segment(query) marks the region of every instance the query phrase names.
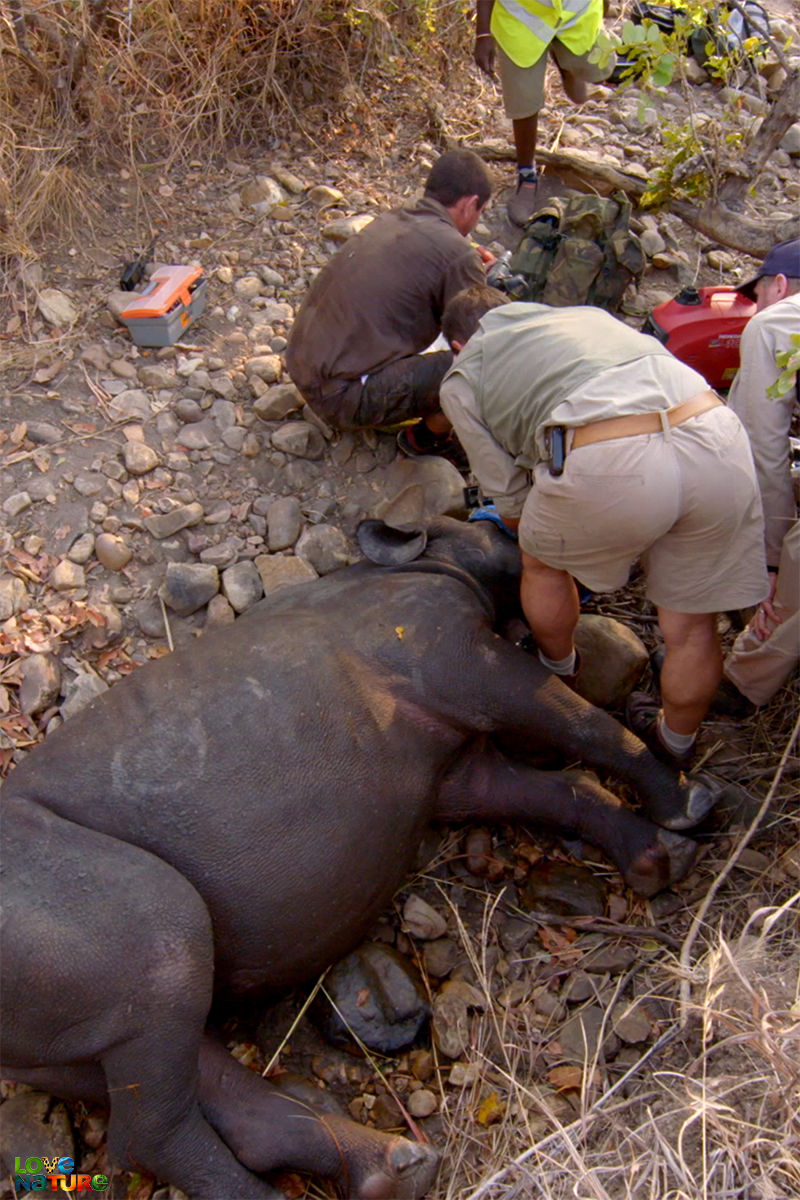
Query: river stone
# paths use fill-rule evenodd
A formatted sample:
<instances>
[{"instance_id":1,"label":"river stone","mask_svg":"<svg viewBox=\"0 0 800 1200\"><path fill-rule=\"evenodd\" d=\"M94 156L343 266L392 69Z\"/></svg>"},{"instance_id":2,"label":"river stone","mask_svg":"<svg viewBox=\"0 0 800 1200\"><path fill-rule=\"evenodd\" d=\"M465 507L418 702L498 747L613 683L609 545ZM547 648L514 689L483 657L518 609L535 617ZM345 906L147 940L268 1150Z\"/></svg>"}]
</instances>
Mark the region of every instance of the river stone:
<instances>
[{"instance_id":1,"label":"river stone","mask_svg":"<svg viewBox=\"0 0 800 1200\"><path fill-rule=\"evenodd\" d=\"M402 930L421 940L432 940L442 937L447 929L446 919L421 897L415 894L411 894L404 904Z\"/></svg>"},{"instance_id":2,"label":"river stone","mask_svg":"<svg viewBox=\"0 0 800 1200\"><path fill-rule=\"evenodd\" d=\"M427 1089L423 1088L410 1093L406 1103L409 1111L412 1116L416 1118L424 1118L430 1116L438 1110L438 1102L434 1093Z\"/></svg>"},{"instance_id":3,"label":"river stone","mask_svg":"<svg viewBox=\"0 0 800 1200\"><path fill-rule=\"evenodd\" d=\"M426 942L423 947L423 961L427 974L437 979L445 978L455 967L459 960L459 947L450 938L440 937L434 940Z\"/></svg>"},{"instance_id":4,"label":"river stone","mask_svg":"<svg viewBox=\"0 0 800 1200\"><path fill-rule=\"evenodd\" d=\"M58 326L72 326L78 318L78 312L70 298L63 292L54 288L44 288L37 297L37 307L43 318L48 324Z\"/></svg>"},{"instance_id":5,"label":"river stone","mask_svg":"<svg viewBox=\"0 0 800 1200\"><path fill-rule=\"evenodd\" d=\"M64 434L62 430L47 422L35 422L28 422L27 429L27 437L35 444L51 444L60 441Z\"/></svg>"},{"instance_id":6,"label":"river stone","mask_svg":"<svg viewBox=\"0 0 800 1200\"><path fill-rule=\"evenodd\" d=\"M302 516L299 503L295 497L283 497L273 502L269 507L266 514L268 546L271 553L279 551L293 546L299 537L302 524Z\"/></svg>"},{"instance_id":7,"label":"river stone","mask_svg":"<svg viewBox=\"0 0 800 1200\"><path fill-rule=\"evenodd\" d=\"M800 156L800 121L789 127L780 142L780 147L793 157Z\"/></svg>"},{"instance_id":8,"label":"river stone","mask_svg":"<svg viewBox=\"0 0 800 1200\"><path fill-rule=\"evenodd\" d=\"M593 704L606 708L619 708L639 681L648 663L647 649L635 633L619 621L601 615L587 614L580 617L575 632L575 643L581 657L577 686L579 694Z\"/></svg>"},{"instance_id":9,"label":"river stone","mask_svg":"<svg viewBox=\"0 0 800 1200\"><path fill-rule=\"evenodd\" d=\"M102 533L97 538L95 544L95 553L98 560L105 568L114 571L120 571L128 564L133 556L132 550L121 537L108 533Z\"/></svg>"},{"instance_id":10,"label":"river stone","mask_svg":"<svg viewBox=\"0 0 800 1200\"><path fill-rule=\"evenodd\" d=\"M134 603L131 610L133 618L141 631L145 636L153 638L164 638L166 633L163 614L161 605L156 597L146 597Z\"/></svg>"},{"instance_id":11,"label":"river stone","mask_svg":"<svg viewBox=\"0 0 800 1200\"><path fill-rule=\"evenodd\" d=\"M309 563L297 557L287 557L280 555L260 555L255 558L254 562L262 581L265 596L284 587L310 582L318 577L317 573Z\"/></svg>"},{"instance_id":12,"label":"river stone","mask_svg":"<svg viewBox=\"0 0 800 1200\"><path fill-rule=\"evenodd\" d=\"M371 214L355 214L351 216L332 220L321 231L323 236L337 242L344 242L360 232L375 219Z\"/></svg>"},{"instance_id":13,"label":"river stone","mask_svg":"<svg viewBox=\"0 0 800 1200\"><path fill-rule=\"evenodd\" d=\"M563 1056L566 1060L580 1064L593 1062L600 1051L606 1058L614 1054L619 1047L619 1041L611 1030L609 1021L604 1024L605 1012L599 1005L591 1005L582 1009L566 1022L559 1031L558 1038ZM601 1042L601 1033L604 1029L604 1033Z\"/></svg>"},{"instance_id":14,"label":"river stone","mask_svg":"<svg viewBox=\"0 0 800 1200\"><path fill-rule=\"evenodd\" d=\"M5 513L13 518L32 505L32 495L27 491L20 491L9 496L3 501L2 508Z\"/></svg>"},{"instance_id":15,"label":"river stone","mask_svg":"<svg viewBox=\"0 0 800 1200\"><path fill-rule=\"evenodd\" d=\"M159 592L166 605L182 616L187 616L196 611L209 601L219 590L219 571L211 564L179 563L170 562L167 566L166 577Z\"/></svg>"},{"instance_id":16,"label":"river stone","mask_svg":"<svg viewBox=\"0 0 800 1200\"><path fill-rule=\"evenodd\" d=\"M650 1019L644 1007L640 1004L621 1001L616 1005L612 1011L611 1025L614 1032L622 1041L630 1044L646 1041L651 1036L652 1028Z\"/></svg>"},{"instance_id":17,"label":"river stone","mask_svg":"<svg viewBox=\"0 0 800 1200\"><path fill-rule=\"evenodd\" d=\"M28 593L24 582L16 576L7 575L0 578L0 621L5 621L28 606Z\"/></svg>"},{"instance_id":18,"label":"river stone","mask_svg":"<svg viewBox=\"0 0 800 1200\"><path fill-rule=\"evenodd\" d=\"M282 166L270 166L271 173L274 178L285 190L293 195L300 195L305 189L305 184L294 174Z\"/></svg>"},{"instance_id":19,"label":"river stone","mask_svg":"<svg viewBox=\"0 0 800 1200\"><path fill-rule=\"evenodd\" d=\"M642 248L647 257L651 258L656 254L661 253L666 250L666 244L663 238L656 228L646 227L639 236Z\"/></svg>"},{"instance_id":20,"label":"river stone","mask_svg":"<svg viewBox=\"0 0 800 1200\"><path fill-rule=\"evenodd\" d=\"M62 591L85 586L85 574L82 566L65 559L58 562L51 572L48 583L57 591Z\"/></svg>"},{"instance_id":21,"label":"river stone","mask_svg":"<svg viewBox=\"0 0 800 1200\"><path fill-rule=\"evenodd\" d=\"M392 948L381 944L367 942L338 962L326 976L325 987L338 1013L324 997L312 1004L313 1018L325 1036L336 1044L352 1047L352 1033L369 1048L380 1053L393 1054L413 1041L431 1011L420 979L411 962Z\"/></svg>"},{"instance_id":22,"label":"river stone","mask_svg":"<svg viewBox=\"0 0 800 1200\"><path fill-rule=\"evenodd\" d=\"M21 679L19 693L20 707L23 713L34 715L43 711L55 703L59 696L61 684L61 673L59 661L53 655L44 653L35 653L22 660L20 672Z\"/></svg>"},{"instance_id":23,"label":"river stone","mask_svg":"<svg viewBox=\"0 0 800 1200\"><path fill-rule=\"evenodd\" d=\"M450 980L445 983L434 999L432 1022L433 1038L440 1052L450 1059L457 1059L466 1054L471 1045L471 1027L470 1008L482 1009L485 1005L482 998L475 988L459 980Z\"/></svg>"},{"instance_id":24,"label":"river stone","mask_svg":"<svg viewBox=\"0 0 800 1200\"><path fill-rule=\"evenodd\" d=\"M375 508L375 516L382 517L382 507L387 506L402 492L413 485L419 485L422 491L423 517L427 520L439 515L464 516L464 480L456 468L443 457L427 456L416 459L397 458L385 468L375 472L373 477L386 501Z\"/></svg>"},{"instance_id":25,"label":"river stone","mask_svg":"<svg viewBox=\"0 0 800 1200\"><path fill-rule=\"evenodd\" d=\"M312 526L303 533L297 542L296 549L297 556L308 562L317 574L322 576L347 565L351 561L347 538L337 527L325 523Z\"/></svg>"},{"instance_id":26,"label":"river stone","mask_svg":"<svg viewBox=\"0 0 800 1200\"><path fill-rule=\"evenodd\" d=\"M81 671L65 689L66 695L60 707L60 711L65 720L81 710L99 695L108 690L108 686L100 677L89 671Z\"/></svg>"},{"instance_id":27,"label":"river stone","mask_svg":"<svg viewBox=\"0 0 800 1200\"><path fill-rule=\"evenodd\" d=\"M67 557L73 562L84 566L89 560L94 552L95 542L94 534L87 532L80 535L72 544L67 553Z\"/></svg>"},{"instance_id":28,"label":"river stone","mask_svg":"<svg viewBox=\"0 0 800 1200\"><path fill-rule=\"evenodd\" d=\"M343 193L337 189L327 185L319 184L309 189L307 196L311 203L318 207L321 207L335 204L343 200Z\"/></svg>"},{"instance_id":29,"label":"river stone","mask_svg":"<svg viewBox=\"0 0 800 1200\"><path fill-rule=\"evenodd\" d=\"M211 598L208 604L204 629L208 630L226 626L232 624L235 620L236 612L223 594L217 594Z\"/></svg>"},{"instance_id":30,"label":"river stone","mask_svg":"<svg viewBox=\"0 0 800 1200\"><path fill-rule=\"evenodd\" d=\"M204 511L202 505L198 502L193 502L187 505L180 506L164 514L157 514L144 518L144 525L148 532L158 540L170 537L180 530L197 524L204 519Z\"/></svg>"},{"instance_id":31,"label":"river stone","mask_svg":"<svg viewBox=\"0 0 800 1200\"><path fill-rule=\"evenodd\" d=\"M253 404L253 410L259 418L265 421L281 420L291 413L302 407L303 399L299 391L294 384L286 383L271 387L261 396L256 399ZM263 374L258 377L263 378Z\"/></svg>"},{"instance_id":32,"label":"river stone","mask_svg":"<svg viewBox=\"0 0 800 1200\"><path fill-rule=\"evenodd\" d=\"M176 445L191 450L204 450L217 443L219 439L219 431L215 423L209 418L205 418L199 422L184 424L177 434L175 439Z\"/></svg>"},{"instance_id":33,"label":"river stone","mask_svg":"<svg viewBox=\"0 0 800 1200\"><path fill-rule=\"evenodd\" d=\"M66 1106L48 1094L37 1091L19 1093L4 1101L0 1108L0 1156L9 1174L13 1173L15 1157L26 1159L30 1157L56 1159L63 1157L75 1159L75 1141Z\"/></svg>"},{"instance_id":34,"label":"river stone","mask_svg":"<svg viewBox=\"0 0 800 1200\"><path fill-rule=\"evenodd\" d=\"M108 405L109 413L113 419L146 419L152 416L151 404L147 393L141 389L126 389L111 400Z\"/></svg>"},{"instance_id":35,"label":"river stone","mask_svg":"<svg viewBox=\"0 0 800 1200\"><path fill-rule=\"evenodd\" d=\"M279 324L287 325L294 319L294 311L291 305L286 302L273 299L267 299L261 306L259 312L261 319L270 325Z\"/></svg>"},{"instance_id":36,"label":"river stone","mask_svg":"<svg viewBox=\"0 0 800 1200\"><path fill-rule=\"evenodd\" d=\"M204 411L196 400L184 397L178 400L174 407L175 414L182 423L187 424L197 423L203 420L205 416Z\"/></svg>"},{"instance_id":37,"label":"river stone","mask_svg":"<svg viewBox=\"0 0 800 1200\"><path fill-rule=\"evenodd\" d=\"M280 378L282 367L281 359L276 353L266 355L259 355L252 357L245 362L244 367L245 374L249 377L255 376L268 384L273 384ZM298 401L295 407L299 407L302 403L302 399L293 384L287 384L282 387L294 389L298 397ZM279 419L271 416L263 419Z\"/></svg>"},{"instance_id":38,"label":"river stone","mask_svg":"<svg viewBox=\"0 0 800 1200\"><path fill-rule=\"evenodd\" d=\"M262 282L259 276L255 275L249 275L237 280L234 285L234 290L237 296L246 301L251 300L260 294L262 286Z\"/></svg>"},{"instance_id":39,"label":"river stone","mask_svg":"<svg viewBox=\"0 0 800 1200\"><path fill-rule=\"evenodd\" d=\"M637 952L633 946L609 942L601 935L585 935L580 944L588 949L581 959L581 966L584 971L595 974L618 974L632 966L636 960Z\"/></svg>"},{"instance_id":40,"label":"river stone","mask_svg":"<svg viewBox=\"0 0 800 1200\"><path fill-rule=\"evenodd\" d=\"M520 906L529 911L551 913L567 916L576 915L602 916L605 912L606 887L596 874L586 868L565 863L541 861L533 865L520 895Z\"/></svg>"},{"instance_id":41,"label":"river stone","mask_svg":"<svg viewBox=\"0 0 800 1200\"><path fill-rule=\"evenodd\" d=\"M126 470L134 476L141 476L155 469L160 464L160 458L156 451L145 442L130 441L125 443L123 450L123 458Z\"/></svg>"},{"instance_id":42,"label":"river stone","mask_svg":"<svg viewBox=\"0 0 800 1200\"><path fill-rule=\"evenodd\" d=\"M245 184L239 194L242 204L260 211L266 211L273 206L285 202L287 196L277 182L268 176L260 176Z\"/></svg>"},{"instance_id":43,"label":"river stone","mask_svg":"<svg viewBox=\"0 0 800 1200\"><path fill-rule=\"evenodd\" d=\"M260 575L257 569L251 561L244 560L227 568L222 575L222 591L236 613L241 613L245 611L258 601L264 594Z\"/></svg>"},{"instance_id":44,"label":"river stone","mask_svg":"<svg viewBox=\"0 0 800 1200\"><path fill-rule=\"evenodd\" d=\"M222 432L228 430L236 425L236 407L234 403L228 399L224 398L218 398L213 403L211 407L211 417ZM234 387L228 376L227 377L230 384Z\"/></svg>"},{"instance_id":45,"label":"river stone","mask_svg":"<svg viewBox=\"0 0 800 1200\"><path fill-rule=\"evenodd\" d=\"M318 460L322 457L325 445L324 438L319 430L305 421L289 421L273 432L271 441L274 448L288 454L305 459Z\"/></svg>"},{"instance_id":46,"label":"river stone","mask_svg":"<svg viewBox=\"0 0 800 1200\"><path fill-rule=\"evenodd\" d=\"M138 367L138 377L142 385L147 388L158 389L169 389L175 387L178 382L176 375L168 368L156 363L140 363Z\"/></svg>"}]
</instances>

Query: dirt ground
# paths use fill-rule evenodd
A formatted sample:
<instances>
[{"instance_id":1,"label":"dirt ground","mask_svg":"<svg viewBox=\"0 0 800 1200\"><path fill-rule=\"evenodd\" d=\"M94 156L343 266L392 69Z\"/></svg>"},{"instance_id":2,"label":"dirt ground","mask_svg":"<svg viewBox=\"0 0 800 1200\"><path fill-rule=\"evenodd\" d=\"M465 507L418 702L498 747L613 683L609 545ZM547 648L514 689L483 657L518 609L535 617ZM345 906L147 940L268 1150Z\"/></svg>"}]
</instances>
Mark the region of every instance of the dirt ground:
<instances>
[{"instance_id":1,"label":"dirt ground","mask_svg":"<svg viewBox=\"0 0 800 1200\"><path fill-rule=\"evenodd\" d=\"M291 132L273 144L167 168L156 162L109 174L73 212L73 226L27 266L0 319L0 352L4 366L0 413L2 571L25 587L24 601L0 625L0 763L6 772L62 717L62 709L203 633L207 609L158 625L157 592L169 562L204 561L225 566L263 553L268 505L280 497L297 497L305 530L325 524L341 530L353 555L354 526L385 494L396 453L393 435L371 433L328 437L319 459L291 456L274 439L282 421L258 418L248 362L255 357L277 357L273 387L289 381L279 360L292 317L313 273L340 244L325 234L331 223L403 202L417 193L443 133L465 140L508 139L498 97L492 86L470 73L459 96L442 97L440 109L405 120L383 99L379 114L361 97L336 132L324 130L315 143ZM490 1173L594 1110L600 1096L616 1084L640 1106L614 1118L632 1144L617 1155L588 1120L581 1170L594 1163L611 1181L597 1196L689 1195L700 1178L712 1181L701 1194L721 1198L732 1184L708 1167L702 1140L686 1148L683 1174L665 1155L660 1174L619 1182L623 1169L641 1162L648 1104L683 1128L684 1114L653 1092L652 1073L689 1079L711 1044L707 1028L675 1035L649 1059L651 1049L674 1025L678 999L678 956L699 905L774 781L770 813L719 894L708 939L737 936L755 909L785 905L797 887L795 757L780 767L797 708L796 680L758 714L741 722L709 721L701 741L707 770L747 791L752 802L701 831L702 855L686 882L648 904L632 896L597 853L540 839L532 830L492 829L490 880L467 873L461 831L431 831L416 875L381 922L375 936L415 959L433 1007L447 977L475 989L463 1006L468 1032L461 1053L449 1059L424 1032L410 1051L384 1058L332 1049L307 1019L288 1033L303 996L282 997L268 1016L250 1011L223 1018L231 1049L243 1061L262 1070L278 1051L279 1072L305 1076L320 1097L331 1095L357 1119L382 1128L406 1127L410 1097L424 1090L433 1094L433 1107L415 1126L446 1154L436 1197L534 1195L522 1169L483 1192ZM209 281L208 310L179 347L138 351L107 306L122 266L155 233L157 262L199 262ZM659 152L654 131L686 110L676 90L640 125L638 96L602 89L576 114L552 78L541 144L583 149L651 175ZM681 287L734 282L752 272L753 262L694 233L672 216L644 220L664 244L622 310L633 324ZM558 922L532 919L520 899L533 867L543 862L588 866L607 885L602 916ZM773 1009L791 1010L791 983L774 981L796 961L797 942L763 945L744 990L748 1005L775 988ZM404 902L413 892L445 915L450 970L434 964L426 944L401 930ZM751 204L756 214L792 209L800 197L797 159L782 153L766 173ZM33 654L50 655L60 664L60 691L33 715L19 707L24 662ZM69 1110L82 1170L108 1171L103 1112L76 1105ZM654 648L655 620L636 579L622 595L592 600L588 610L619 617ZM751 1072L759 1122L778 1130L781 1104L763 1083L765 1069L731 1051L731 1061L712 1064L719 1081ZM504 216L504 192L513 180L509 164L492 164L498 195L476 236L496 252L513 247L517 234ZM177 1200L179 1193L143 1176L116 1176L111 1194L135 1200ZM152 537L147 521L196 502L203 506L204 520L169 538ZM603 1030L583 1055L570 1052L570 1023L585 1008L597 1009ZM74 323L47 320L36 301L46 287L67 295L77 313ZM242 198L246 185L266 176L278 181L284 194L261 212ZM561 1166L539 1176L542 1196L569 1195L574 1182ZM151 448L159 465L141 474L127 470L125 449L133 443ZM132 552L122 567L101 563L95 549L103 533ZM212 418L217 422L207 446L180 444L180 429ZM288 1197L329 1195L295 1174L276 1181ZM789 1182L772 1192L754 1167L753 1199L773 1200L798 1194ZM145 391L142 416L120 415L114 401L131 390ZM694 98L706 116L716 111L719 90L703 84ZM178 424L171 411L194 400L200 420ZM704 977L692 976L695 998L716 979L707 961ZM64 561L79 570L56 588L53 572ZM800 18L791 0L773 6L789 21ZM238 284L254 276L262 284L254 296ZM797 1083L777 1074L786 1099ZM796 1155L779 1179L795 1179ZM597 970L586 964L600 951L607 955ZM724 618L726 642L735 628Z\"/></svg>"}]
</instances>

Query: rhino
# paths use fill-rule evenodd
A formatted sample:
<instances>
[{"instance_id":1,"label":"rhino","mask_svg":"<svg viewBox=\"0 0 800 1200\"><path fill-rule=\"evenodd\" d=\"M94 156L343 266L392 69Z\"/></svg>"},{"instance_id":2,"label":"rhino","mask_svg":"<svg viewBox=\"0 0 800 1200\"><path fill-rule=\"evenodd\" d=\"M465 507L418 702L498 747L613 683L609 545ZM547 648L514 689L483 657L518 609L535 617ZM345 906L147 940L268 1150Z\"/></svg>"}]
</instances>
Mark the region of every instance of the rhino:
<instances>
[{"instance_id":1,"label":"rhino","mask_svg":"<svg viewBox=\"0 0 800 1200\"><path fill-rule=\"evenodd\" d=\"M697 846L682 833L704 817L714 799L707 784L675 773L611 716L584 701L503 633L519 614L519 553L495 524L438 518L420 540L368 521L360 539L374 559L271 595L231 625L137 671L88 704L27 755L2 788L2 1075L62 1097L109 1102L109 1154L120 1167L147 1172L200 1200L281 1198L265 1176L281 1167L332 1178L344 1195L362 1200L421 1197L438 1170L432 1147L308 1108L235 1061L207 1025L213 996L266 992L314 978L357 946L408 874L428 822L523 821L597 845L636 892L648 897L687 873ZM639 807L629 807L603 786L593 771L626 781ZM542 755L593 769L542 770Z\"/></svg>"}]
</instances>

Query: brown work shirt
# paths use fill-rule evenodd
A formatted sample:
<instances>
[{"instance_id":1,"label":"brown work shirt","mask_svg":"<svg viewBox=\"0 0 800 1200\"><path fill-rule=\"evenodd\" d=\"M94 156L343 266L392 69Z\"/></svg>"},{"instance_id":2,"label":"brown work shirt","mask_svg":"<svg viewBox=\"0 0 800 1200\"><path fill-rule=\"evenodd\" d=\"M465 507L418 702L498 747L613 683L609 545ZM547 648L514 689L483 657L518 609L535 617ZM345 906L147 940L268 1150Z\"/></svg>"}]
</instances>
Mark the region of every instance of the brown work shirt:
<instances>
[{"instance_id":1,"label":"brown work shirt","mask_svg":"<svg viewBox=\"0 0 800 1200\"><path fill-rule=\"evenodd\" d=\"M458 231L445 206L425 196L414 205L381 214L351 240L320 270L301 306L289 337L286 358L290 376L310 404L344 391L349 383L405 357L419 353L432 343L440 331L442 313L449 300L463 288L486 282L479 254Z\"/></svg>"}]
</instances>

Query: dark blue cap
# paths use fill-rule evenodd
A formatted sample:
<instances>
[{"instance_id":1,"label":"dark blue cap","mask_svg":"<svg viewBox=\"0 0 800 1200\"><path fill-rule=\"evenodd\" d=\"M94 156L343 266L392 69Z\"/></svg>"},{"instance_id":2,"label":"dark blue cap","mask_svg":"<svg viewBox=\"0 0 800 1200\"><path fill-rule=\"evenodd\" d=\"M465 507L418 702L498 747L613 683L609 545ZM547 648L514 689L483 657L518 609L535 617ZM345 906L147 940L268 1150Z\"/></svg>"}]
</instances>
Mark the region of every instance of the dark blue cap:
<instances>
[{"instance_id":1,"label":"dark blue cap","mask_svg":"<svg viewBox=\"0 0 800 1200\"><path fill-rule=\"evenodd\" d=\"M781 242L771 249L764 260L758 272L753 278L738 286L736 290L741 294L754 301L756 300L755 285L763 277L773 277L781 274L789 278L800 279L800 237Z\"/></svg>"}]
</instances>

